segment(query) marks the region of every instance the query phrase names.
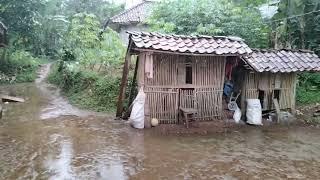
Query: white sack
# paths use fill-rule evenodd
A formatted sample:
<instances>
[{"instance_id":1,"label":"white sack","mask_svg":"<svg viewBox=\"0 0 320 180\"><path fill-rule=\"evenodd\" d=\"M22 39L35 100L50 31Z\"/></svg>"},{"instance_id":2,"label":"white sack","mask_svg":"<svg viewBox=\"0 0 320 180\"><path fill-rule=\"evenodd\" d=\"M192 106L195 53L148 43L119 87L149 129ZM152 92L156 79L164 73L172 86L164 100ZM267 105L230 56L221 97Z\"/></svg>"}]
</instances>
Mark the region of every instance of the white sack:
<instances>
[{"instance_id":1,"label":"white sack","mask_svg":"<svg viewBox=\"0 0 320 180\"><path fill-rule=\"evenodd\" d=\"M261 104L259 99L247 99L247 113L246 111L247 123L249 124L258 125L262 125L262 111Z\"/></svg>"},{"instance_id":2,"label":"white sack","mask_svg":"<svg viewBox=\"0 0 320 180\"><path fill-rule=\"evenodd\" d=\"M141 88L135 100L134 99L132 110L129 121L131 125L135 128L139 129L143 129L144 127L144 108L146 95L145 94L143 91L143 89Z\"/></svg>"},{"instance_id":3,"label":"white sack","mask_svg":"<svg viewBox=\"0 0 320 180\"><path fill-rule=\"evenodd\" d=\"M241 111L239 107L237 107L234 113L233 118L237 124L240 122L241 118Z\"/></svg>"}]
</instances>

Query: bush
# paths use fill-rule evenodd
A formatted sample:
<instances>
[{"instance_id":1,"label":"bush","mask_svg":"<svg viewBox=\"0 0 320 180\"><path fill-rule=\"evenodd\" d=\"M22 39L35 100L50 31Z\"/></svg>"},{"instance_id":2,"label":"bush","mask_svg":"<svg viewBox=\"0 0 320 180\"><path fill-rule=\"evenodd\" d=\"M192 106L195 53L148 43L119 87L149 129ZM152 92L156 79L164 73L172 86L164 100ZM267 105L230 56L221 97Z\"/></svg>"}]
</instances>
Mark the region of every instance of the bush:
<instances>
[{"instance_id":1,"label":"bush","mask_svg":"<svg viewBox=\"0 0 320 180\"><path fill-rule=\"evenodd\" d=\"M0 81L0 83L14 83L27 82L31 82L35 80L36 78L36 72L41 61L39 58L35 58L32 54L28 52L23 50L18 50L12 51L8 50L6 58L2 58L0 62L0 71L2 75Z\"/></svg>"},{"instance_id":2,"label":"bush","mask_svg":"<svg viewBox=\"0 0 320 180\"><path fill-rule=\"evenodd\" d=\"M299 82L297 88L297 100L298 104L303 105L315 103L320 102L320 74L316 73L303 73L299 75Z\"/></svg>"}]
</instances>

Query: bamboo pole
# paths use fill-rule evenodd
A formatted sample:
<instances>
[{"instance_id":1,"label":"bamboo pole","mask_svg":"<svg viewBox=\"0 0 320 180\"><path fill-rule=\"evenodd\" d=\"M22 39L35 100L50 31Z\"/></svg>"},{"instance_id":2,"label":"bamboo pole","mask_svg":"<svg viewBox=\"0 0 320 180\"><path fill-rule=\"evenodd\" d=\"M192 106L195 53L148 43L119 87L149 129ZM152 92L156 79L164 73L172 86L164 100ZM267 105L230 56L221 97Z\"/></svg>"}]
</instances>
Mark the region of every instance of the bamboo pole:
<instances>
[{"instance_id":1,"label":"bamboo pole","mask_svg":"<svg viewBox=\"0 0 320 180\"><path fill-rule=\"evenodd\" d=\"M121 117L123 112L123 103L125 99L125 92L127 85L129 69L129 62L131 58L131 55L128 49L128 51L125 58L125 62L123 68L123 73L120 88L118 99L117 106L116 117Z\"/></svg>"},{"instance_id":2,"label":"bamboo pole","mask_svg":"<svg viewBox=\"0 0 320 180\"><path fill-rule=\"evenodd\" d=\"M138 55L136 62L135 71L134 69L134 74L133 78L132 85L130 92L129 99L129 105L131 105L133 101L134 96L134 92L136 85L137 79L137 75L139 63L139 57Z\"/></svg>"},{"instance_id":3,"label":"bamboo pole","mask_svg":"<svg viewBox=\"0 0 320 180\"><path fill-rule=\"evenodd\" d=\"M132 109L132 105L134 98L135 95L134 95L136 87L137 81L138 68L139 64L139 57L138 55L136 62L135 71L134 69L134 74L132 82L131 87L129 98L129 107L124 116L123 119L128 119L131 113Z\"/></svg>"}]
</instances>

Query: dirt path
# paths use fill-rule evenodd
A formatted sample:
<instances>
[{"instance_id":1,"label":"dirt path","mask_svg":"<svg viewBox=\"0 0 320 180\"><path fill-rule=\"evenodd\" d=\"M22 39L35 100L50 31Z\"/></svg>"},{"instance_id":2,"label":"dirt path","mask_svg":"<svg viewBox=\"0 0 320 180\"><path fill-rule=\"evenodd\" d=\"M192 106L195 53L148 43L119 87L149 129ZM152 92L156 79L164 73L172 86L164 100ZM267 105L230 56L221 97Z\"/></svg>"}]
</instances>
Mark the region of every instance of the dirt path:
<instances>
[{"instance_id":1,"label":"dirt path","mask_svg":"<svg viewBox=\"0 0 320 180\"><path fill-rule=\"evenodd\" d=\"M61 95L61 91L56 87L53 85L46 83L46 79L49 75L52 64L50 63L51 64L46 64L41 66L38 72L38 77L36 80L36 84L46 98L47 98L48 102L47 106L43 108L40 116L42 120L43 119L56 118L60 116L76 116L80 117L95 116L107 116L106 114L89 111L80 109L70 104L68 100L64 97Z\"/></svg>"}]
</instances>

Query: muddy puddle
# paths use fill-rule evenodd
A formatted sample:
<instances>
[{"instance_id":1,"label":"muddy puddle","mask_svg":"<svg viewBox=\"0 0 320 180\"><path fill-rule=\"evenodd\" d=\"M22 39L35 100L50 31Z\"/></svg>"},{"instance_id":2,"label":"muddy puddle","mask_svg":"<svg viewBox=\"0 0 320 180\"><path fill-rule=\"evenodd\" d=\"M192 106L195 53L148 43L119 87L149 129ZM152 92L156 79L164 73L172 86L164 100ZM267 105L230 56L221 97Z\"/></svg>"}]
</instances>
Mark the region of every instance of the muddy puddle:
<instances>
[{"instance_id":1,"label":"muddy puddle","mask_svg":"<svg viewBox=\"0 0 320 180\"><path fill-rule=\"evenodd\" d=\"M26 98L26 103L17 104L11 103L4 106L5 110L3 118L0 122L0 179L105 179L118 180L127 179L183 179L318 179L320 175L320 129L309 127L283 127L276 129L262 129L250 127L228 133L212 134L201 136L197 135L179 136L169 135L163 136L150 131L140 131L130 128L126 122L114 121L112 116L83 111L73 107L61 96L56 88L45 83L41 80L36 83L14 85L1 87L1 90L11 91L15 94Z\"/></svg>"}]
</instances>

